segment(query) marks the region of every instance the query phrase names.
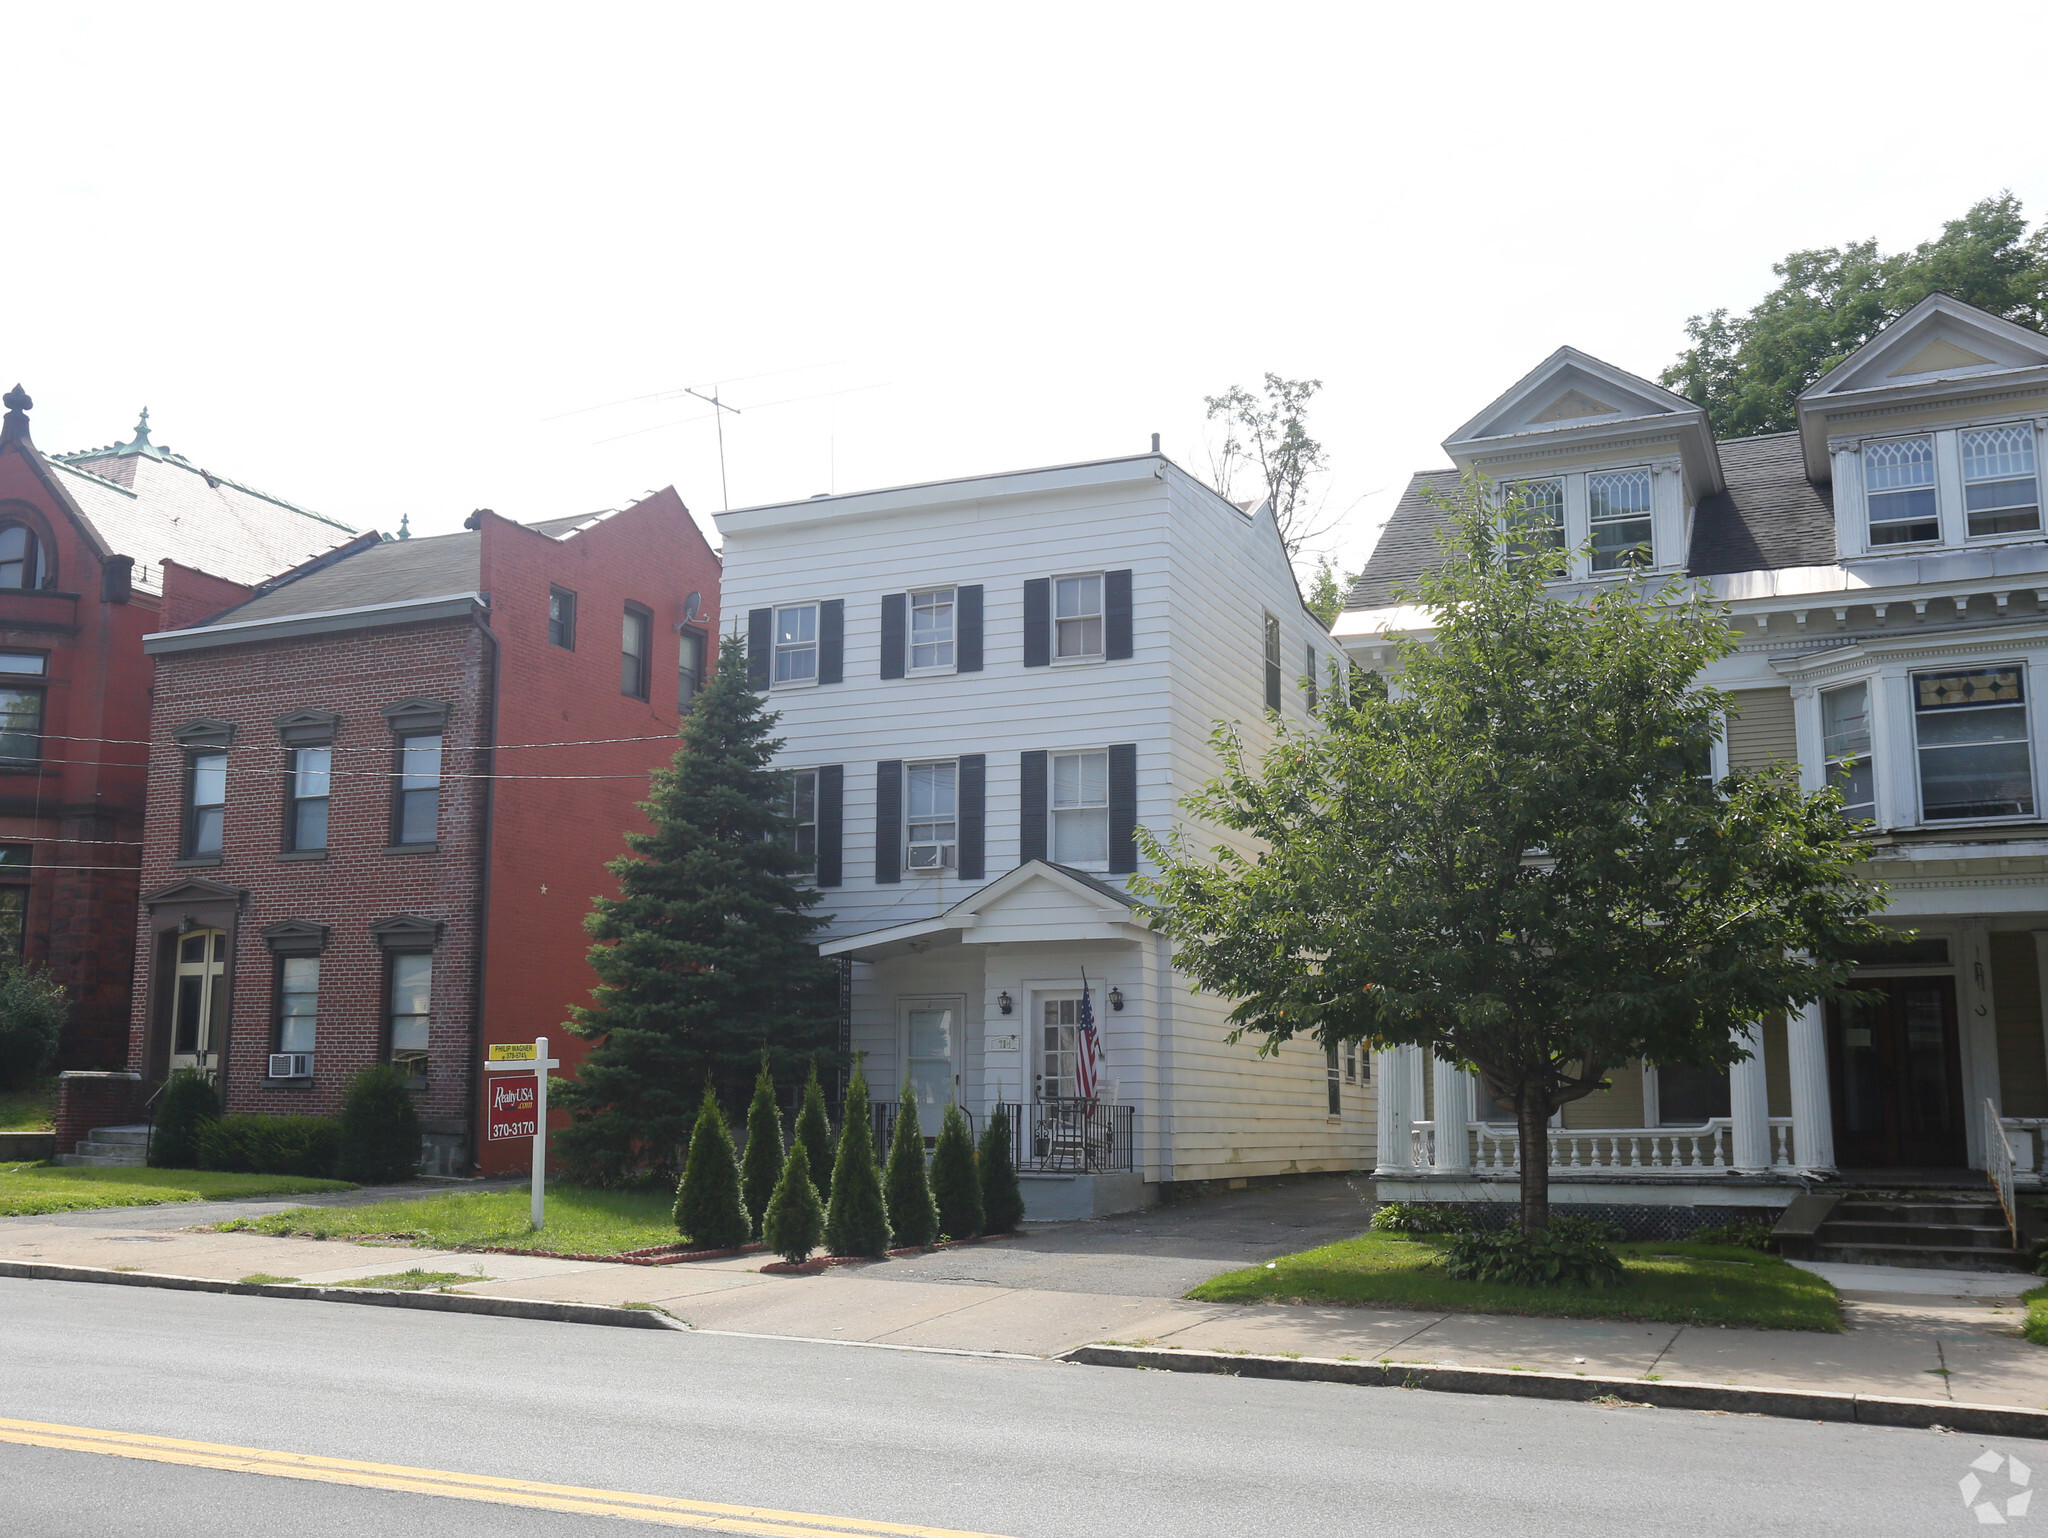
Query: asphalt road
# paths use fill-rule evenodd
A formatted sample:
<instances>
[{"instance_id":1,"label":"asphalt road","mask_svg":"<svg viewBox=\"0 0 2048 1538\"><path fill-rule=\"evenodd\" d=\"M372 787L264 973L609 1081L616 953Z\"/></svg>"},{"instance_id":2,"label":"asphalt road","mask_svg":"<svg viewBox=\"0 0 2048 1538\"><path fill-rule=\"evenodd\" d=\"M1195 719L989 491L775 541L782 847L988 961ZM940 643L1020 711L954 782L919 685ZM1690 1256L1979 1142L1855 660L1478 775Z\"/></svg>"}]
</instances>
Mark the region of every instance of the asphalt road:
<instances>
[{"instance_id":1,"label":"asphalt road","mask_svg":"<svg viewBox=\"0 0 2048 1538\"><path fill-rule=\"evenodd\" d=\"M1474 1532L1578 1538L1780 1534L1931 1535L1978 1530L1957 1485L1987 1446L2048 1464L2038 1445L1930 1432L1159 1373L698 1334L613 1329L74 1284L0 1280L0 1417L1027 1538L1175 1535L1431 1535ZM377 1535L382 1538L623 1533L620 1520L0 1443L0 1529L31 1535Z\"/></svg>"}]
</instances>

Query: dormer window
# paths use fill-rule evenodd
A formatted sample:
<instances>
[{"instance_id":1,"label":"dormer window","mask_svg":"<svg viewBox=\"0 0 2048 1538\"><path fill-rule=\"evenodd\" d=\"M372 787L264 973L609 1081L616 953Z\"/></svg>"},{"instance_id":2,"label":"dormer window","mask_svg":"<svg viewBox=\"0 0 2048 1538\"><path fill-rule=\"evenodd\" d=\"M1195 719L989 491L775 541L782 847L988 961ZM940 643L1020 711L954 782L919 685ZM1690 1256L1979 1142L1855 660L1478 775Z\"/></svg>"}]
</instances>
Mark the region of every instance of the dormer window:
<instances>
[{"instance_id":1,"label":"dormer window","mask_svg":"<svg viewBox=\"0 0 2048 1538\"><path fill-rule=\"evenodd\" d=\"M1969 535L1974 536L2021 533L2040 529L2039 493L2036 466L2035 430L2029 422L1961 432L1959 443Z\"/></svg>"},{"instance_id":2,"label":"dormer window","mask_svg":"<svg viewBox=\"0 0 2048 1538\"><path fill-rule=\"evenodd\" d=\"M1932 436L1920 436L1868 443L1863 451L1867 511L1871 546L1937 541L1940 537Z\"/></svg>"},{"instance_id":3,"label":"dormer window","mask_svg":"<svg viewBox=\"0 0 2048 1538\"><path fill-rule=\"evenodd\" d=\"M1656 475L1651 466L1636 466L1503 483L1501 493L1505 504L1518 509L1524 523L1514 554L1525 557L1543 553L1553 557L1568 552L1568 570L1559 573L1575 579L1616 575L1656 566Z\"/></svg>"},{"instance_id":4,"label":"dormer window","mask_svg":"<svg viewBox=\"0 0 2048 1538\"><path fill-rule=\"evenodd\" d=\"M1593 572L1623 571L1652 564L1653 529L1652 520L1652 477L1646 468L1591 474L1586 481L1592 545L1592 568Z\"/></svg>"},{"instance_id":5,"label":"dormer window","mask_svg":"<svg viewBox=\"0 0 2048 1538\"><path fill-rule=\"evenodd\" d=\"M1561 478L1510 483L1505 489L1512 504L1518 507L1524 518L1523 537L1516 547L1516 553L1525 556L1547 551L1559 551L1565 548L1565 515L1564 482Z\"/></svg>"},{"instance_id":6,"label":"dormer window","mask_svg":"<svg viewBox=\"0 0 2048 1538\"><path fill-rule=\"evenodd\" d=\"M0 529L0 589L34 589L41 585L41 567L39 543L33 532L24 525L14 524Z\"/></svg>"}]
</instances>

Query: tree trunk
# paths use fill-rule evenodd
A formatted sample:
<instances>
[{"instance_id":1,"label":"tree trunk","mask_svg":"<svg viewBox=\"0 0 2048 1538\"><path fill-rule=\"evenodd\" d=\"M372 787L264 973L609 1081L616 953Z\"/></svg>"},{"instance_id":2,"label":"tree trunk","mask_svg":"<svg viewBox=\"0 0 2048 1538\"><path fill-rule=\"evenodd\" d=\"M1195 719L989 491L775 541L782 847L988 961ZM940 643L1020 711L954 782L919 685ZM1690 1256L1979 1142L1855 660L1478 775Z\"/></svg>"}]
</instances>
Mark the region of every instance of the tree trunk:
<instances>
[{"instance_id":1,"label":"tree trunk","mask_svg":"<svg viewBox=\"0 0 2048 1538\"><path fill-rule=\"evenodd\" d=\"M1545 1231L1548 1225L1549 1187L1547 1126L1549 1109L1542 1101L1524 1097L1518 1102L1517 1113L1520 1144L1520 1194L1522 1231L1527 1235Z\"/></svg>"}]
</instances>

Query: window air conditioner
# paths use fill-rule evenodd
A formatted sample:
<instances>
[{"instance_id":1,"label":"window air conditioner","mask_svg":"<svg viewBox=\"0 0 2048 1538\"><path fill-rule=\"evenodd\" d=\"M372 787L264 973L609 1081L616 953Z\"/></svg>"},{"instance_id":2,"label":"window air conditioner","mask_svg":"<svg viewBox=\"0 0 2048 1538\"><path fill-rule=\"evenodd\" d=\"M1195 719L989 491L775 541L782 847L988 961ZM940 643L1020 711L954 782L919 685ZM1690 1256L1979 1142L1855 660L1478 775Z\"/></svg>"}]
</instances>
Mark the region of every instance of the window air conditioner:
<instances>
[{"instance_id":1,"label":"window air conditioner","mask_svg":"<svg viewBox=\"0 0 2048 1538\"><path fill-rule=\"evenodd\" d=\"M311 1077L313 1071L313 1053L274 1053L269 1055L268 1077L275 1078Z\"/></svg>"}]
</instances>

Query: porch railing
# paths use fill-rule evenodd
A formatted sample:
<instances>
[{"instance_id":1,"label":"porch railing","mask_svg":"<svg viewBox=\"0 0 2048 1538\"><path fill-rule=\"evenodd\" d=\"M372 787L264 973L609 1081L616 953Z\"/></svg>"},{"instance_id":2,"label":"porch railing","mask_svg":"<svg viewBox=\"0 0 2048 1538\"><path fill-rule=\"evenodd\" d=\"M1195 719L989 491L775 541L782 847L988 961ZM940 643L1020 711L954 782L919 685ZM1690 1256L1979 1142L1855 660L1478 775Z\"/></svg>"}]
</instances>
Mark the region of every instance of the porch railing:
<instances>
[{"instance_id":1,"label":"porch railing","mask_svg":"<svg viewBox=\"0 0 2048 1538\"><path fill-rule=\"evenodd\" d=\"M1043 1173L1110 1173L1134 1170L1135 1106L1080 1098L1049 1098L1029 1104L1003 1103L1012 1131L1013 1156L1019 1170Z\"/></svg>"},{"instance_id":2,"label":"porch railing","mask_svg":"<svg viewBox=\"0 0 2048 1538\"><path fill-rule=\"evenodd\" d=\"M1547 1135L1549 1166L1553 1174L1607 1172L1684 1177L1710 1172L1732 1172L1734 1165L1732 1118L1714 1118L1697 1127L1586 1129L1551 1128ZM1478 1173L1514 1173L1520 1169L1520 1137L1517 1129L1474 1121L1465 1127L1467 1142L1464 1166ZM1791 1118L1769 1118L1771 1167L1788 1169L1795 1164ZM1436 1130L1431 1122L1416 1122L1411 1131L1411 1167L1421 1170L1436 1168Z\"/></svg>"},{"instance_id":3,"label":"porch railing","mask_svg":"<svg viewBox=\"0 0 2048 1538\"><path fill-rule=\"evenodd\" d=\"M2019 1248L2014 1190L2015 1173L2013 1148L2002 1119L1995 1104L1987 1098L1984 1103L1984 1137L1987 1180L1995 1189L2015 1247Z\"/></svg>"}]
</instances>

